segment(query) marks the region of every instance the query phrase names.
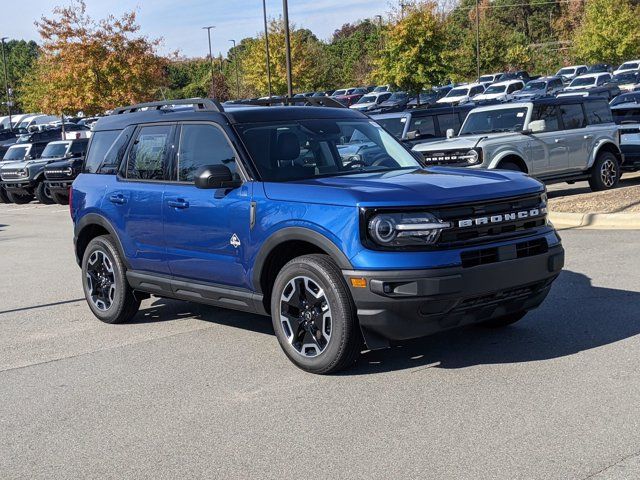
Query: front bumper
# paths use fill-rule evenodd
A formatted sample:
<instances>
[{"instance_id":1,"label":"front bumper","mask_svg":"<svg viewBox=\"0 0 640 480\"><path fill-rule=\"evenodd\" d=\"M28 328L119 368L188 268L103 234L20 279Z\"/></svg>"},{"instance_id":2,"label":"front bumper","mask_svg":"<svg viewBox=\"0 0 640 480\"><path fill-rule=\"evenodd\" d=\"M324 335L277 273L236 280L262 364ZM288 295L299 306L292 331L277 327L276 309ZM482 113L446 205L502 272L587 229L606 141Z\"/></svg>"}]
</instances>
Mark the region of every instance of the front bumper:
<instances>
[{"instance_id":1,"label":"front bumper","mask_svg":"<svg viewBox=\"0 0 640 480\"><path fill-rule=\"evenodd\" d=\"M560 244L549 248L545 253L529 257L498 261L488 264L465 268L461 266L455 267L421 270L379 271L343 271L355 303L360 324L368 347L374 349L388 346L389 342L426 336L443 330L492 319L516 312L530 310L539 306L546 297L553 281L559 274L564 264L564 250ZM354 288L351 283L352 278L366 278L366 288Z\"/></svg>"},{"instance_id":2,"label":"front bumper","mask_svg":"<svg viewBox=\"0 0 640 480\"><path fill-rule=\"evenodd\" d=\"M37 184L37 182L29 179L27 176L26 178L6 181L1 182L2 186L9 192L22 193L33 193L34 190Z\"/></svg>"},{"instance_id":3,"label":"front bumper","mask_svg":"<svg viewBox=\"0 0 640 480\"><path fill-rule=\"evenodd\" d=\"M46 180L45 182L47 186L52 193L68 194L70 188L71 188L74 179L64 180Z\"/></svg>"}]
</instances>

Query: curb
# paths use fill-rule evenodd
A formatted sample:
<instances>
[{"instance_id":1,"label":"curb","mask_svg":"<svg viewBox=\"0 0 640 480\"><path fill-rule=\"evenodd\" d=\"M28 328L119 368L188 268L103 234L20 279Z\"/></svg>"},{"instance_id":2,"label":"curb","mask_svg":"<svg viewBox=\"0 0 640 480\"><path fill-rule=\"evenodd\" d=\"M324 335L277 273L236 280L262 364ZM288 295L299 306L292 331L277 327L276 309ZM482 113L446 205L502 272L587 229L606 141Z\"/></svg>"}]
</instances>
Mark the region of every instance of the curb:
<instances>
[{"instance_id":1,"label":"curb","mask_svg":"<svg viewBox=\"0 0 640 480\"><path fill-rule=\"evenodd\" d=\"M640 213L579 213L549 212L549 219L558 230L579 228L588 229L608 229L631 230L640 229Z\"/></svg>"}]
</instances>

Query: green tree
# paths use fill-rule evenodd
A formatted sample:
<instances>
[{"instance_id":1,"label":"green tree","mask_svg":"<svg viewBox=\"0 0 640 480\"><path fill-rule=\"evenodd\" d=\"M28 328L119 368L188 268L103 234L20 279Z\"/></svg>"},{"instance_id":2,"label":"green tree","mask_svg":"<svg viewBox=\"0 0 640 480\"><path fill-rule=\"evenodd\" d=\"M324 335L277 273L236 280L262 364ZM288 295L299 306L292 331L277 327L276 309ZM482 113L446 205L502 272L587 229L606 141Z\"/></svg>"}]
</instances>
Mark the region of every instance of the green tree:
<instances>
[{"instance_id":1,"label":"green tree","mask_svg":"<svg viewBox=\"0 0 640 480\"><path fill-rule=\"evenodd\" d=\"M21 104L21 99L20 90L25 79L31 74L39 53L39 48L34 41L12 40L5 43L5 52L7 63L8 82L9 86L14 92L13 99L17 106L12 109L15 112L20 110ZM0 54L0 83L2 86L0 93L0 102L5 103L7 100L4 85L4 62Z\"/></svg>"},{"instance_id":2,"label":"green tree","mask_svg":"<svg viewBox=\"0 0 640 480\"><path fill-rule=\"evenodd\" d=\"M627 0L587 0L581 26L577 29L574 41L573 51L577 60L590 63L603 62L614 64L618 64L626 60L640 56L640 8Z\"/></svg>"},{"instance_id":3,"label":"green tree","mask_svg":"<svg viewBox=\"0 0 640 480\"><path fill-rule=\"evenodd\" d=\"M326 47L327 59L326 68L329 74L326 86L333 87L363 85L372 81L375 59L379 55L381 47L381 25L373 23L369 18L360 22L344 24L341 28L335 31L329 43Z\"/></svg>"},{"instance_id":4,"label":"green tree","mask_svg":"<svg viewBox=\"0 0 640 480\"><path fill-rule=\"evenodd\" d=\"M430 1L417 3L406 8L403 17L396 23L388 26L383 35L384 46L380 56L376 61L376 77L380 82L389 83L411 92L416 92L427 86L435 85L444 80L449 71L445 60L444 53L447 47L447 33L445 24L436 12L436 4Z\"/></svg>"}]
</instances>

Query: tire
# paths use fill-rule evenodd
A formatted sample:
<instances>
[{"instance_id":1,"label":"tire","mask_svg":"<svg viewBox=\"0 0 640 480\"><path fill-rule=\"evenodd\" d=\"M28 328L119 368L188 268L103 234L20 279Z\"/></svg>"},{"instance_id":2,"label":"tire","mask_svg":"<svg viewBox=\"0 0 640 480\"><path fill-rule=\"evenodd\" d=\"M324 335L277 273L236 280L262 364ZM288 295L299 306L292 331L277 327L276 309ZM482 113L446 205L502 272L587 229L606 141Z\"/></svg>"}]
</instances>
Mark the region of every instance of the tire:
<instances>
[{"instance_id":1,"label":"tire","mask_svg":"<svg viewBox=\"0 0 640 480\"><path fill-rule=\"evenodd\" d=\"M22 204L27 204L31 202L34 198L34 195L30 194L19 194L8 191L7 192L7 196L9 200L9 203Z\"/></svg>"},{"instance_id":2,"label":"tire","mask_svg":"<svg viewBox=\"0 0 640 480\"><path fill-rule=\"evenodd\" d=\"M53 198L52 198L48 188L44 182L40 181L37 186L35 190L35 195L38 201L43 204L47 205L56 203Z\"/></svg>"},{"instance_id":3,"label":"tire","mask_svg":"<svg viewBox=\"0 0 640 480\"><path fill-rule=\"evenodd\" d=\"M3 187L0 186L0 203L11 203L6 191Z\"/></svg>"},{"instance_id":4,"label":"tire","mask_svg":"<svg viewBox=\"0 0 640 480\"><path fill-rule=\"evenodd\" d=\"M527 313L527 311L520 311L500 317L482 322L481 321L480 326L488 328L502 328L513 324L517 322L523 318Z\"/></svg>"},{"instance_id":5,"label":"tire","mask_svg":"<svg viewBox=\"0 0 640 480\"><path fill-rule=\"evenodd\" d=\"M140 301L135 298L133 290L129 285L126 278L126 269L112 237L108 235L93 238L89 243L84 253L82 261L82 282L86 300L93 314L100 320L106 323L113 324L127 322L139 311Z\"/></svg>"},{"instance_id":6,"label":"tire","mask_svg":"<svg viewBox=\"0 0 640 480\"><path fill-rule=\"evenodd\" d=\"M339 268L327 255L312 254L296 258L287 263L278 274L274 284L271 302L272 321L275 333L281 347L289 359L302 370L317 374L327 374L336 372L354 364L360 353L363 344L354 304L347 286Z\"/></svg>"},{"instance_id":7,"label":"tire","mask_svg":"<svg viewBox=\"0 0 640 480\"><path fill-rule=\"evenodd\" d=\"M51 196L52 198L55 202L56 203L60 205L68 205L69 203L69 194L53 193L52 191Z\"/></svg>"},{"instance_id":8,"label":"tire","mask_svg":"<svg viewBox=\"0 0 640 480\"><path fill-rule=\"evenodd\" d=\"M509 161L503 161L505 162L501 162L499 168L505 170L516 171L524 173L524 172L521 167L517 164L513 162Z\"/></svg>"},{"instance_id":9,"label":"tire","mask_svg":"<svg viewBox=\"0 0 640 480\"><path fill-rule=\"evenodd\" d=\"M597 157L591 170L591 175L589 179L589 184L592 191L599 191L611 189L617 186L620 179L620 166L617 158L612 152L601 152Z\"/></svg>"}]
</instances>

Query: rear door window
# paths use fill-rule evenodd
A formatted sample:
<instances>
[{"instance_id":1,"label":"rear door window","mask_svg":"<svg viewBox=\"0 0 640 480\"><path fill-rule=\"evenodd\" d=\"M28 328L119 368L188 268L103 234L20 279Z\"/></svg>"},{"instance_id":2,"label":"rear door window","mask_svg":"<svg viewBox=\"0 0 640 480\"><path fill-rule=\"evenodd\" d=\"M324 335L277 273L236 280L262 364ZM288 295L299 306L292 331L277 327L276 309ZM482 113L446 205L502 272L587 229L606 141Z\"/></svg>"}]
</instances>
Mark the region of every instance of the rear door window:
<instances>
[{"instance_id":1,"label":"rear door window","mask_svg":"<svg viewBox=\"0 0 640 480\"><path fill-rule=\"evenodd\" d=\"M565 105L560 105L560 112L564 128L565 129L574 129L581 128L586 126L586 120L584 114L583 109L581 104L569 104Z\"/></svg>"},{"instance_id":2,"label":"rear door window","mask_svg":"<svg viewBox=\"0 0 640 480\"><path fill-rule=\"evenodd\" d=\"M134 143L129 152L126 173L126 178L133 180L160 181L169 179L169 148L174 126L168 125L151 125L140 127Z\"/></svg>"}]
</instances>

